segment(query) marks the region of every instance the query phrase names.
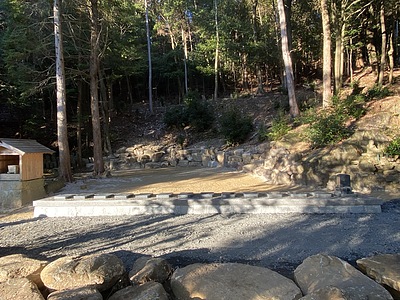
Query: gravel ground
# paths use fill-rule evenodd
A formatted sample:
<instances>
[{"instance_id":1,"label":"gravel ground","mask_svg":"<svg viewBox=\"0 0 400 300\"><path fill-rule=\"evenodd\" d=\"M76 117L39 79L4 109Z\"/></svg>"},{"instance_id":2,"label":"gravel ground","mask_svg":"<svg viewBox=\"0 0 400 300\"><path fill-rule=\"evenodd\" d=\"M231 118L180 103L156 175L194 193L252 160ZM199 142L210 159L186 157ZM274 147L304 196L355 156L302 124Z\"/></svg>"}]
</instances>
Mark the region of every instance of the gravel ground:
<instances>
[{"instance_id":1,"label":"gravel ground","mask_svg":"<svg viewBox=\"0 0 400 300\"><path fill-rule=\"evenodd\" d=\"M122 259L129 269L134 260L143 255L161 256L167 258L176 266L182 266L195 262L239 262L268 267L284 274L289 273L308 256L322 252L328 254L337 256L353 263L356 259L380 253L400 253L400 198L385 202L382 214L274 214L252 215L191 215L175 216L165 215L143 216L93 217L58 218L29 218L29 210L20 218L0 217L0 256L18 253L24 253L31 257L53 260L63 255L77 255L97 253L114 253Z\"/></svg>"}]
</instances>

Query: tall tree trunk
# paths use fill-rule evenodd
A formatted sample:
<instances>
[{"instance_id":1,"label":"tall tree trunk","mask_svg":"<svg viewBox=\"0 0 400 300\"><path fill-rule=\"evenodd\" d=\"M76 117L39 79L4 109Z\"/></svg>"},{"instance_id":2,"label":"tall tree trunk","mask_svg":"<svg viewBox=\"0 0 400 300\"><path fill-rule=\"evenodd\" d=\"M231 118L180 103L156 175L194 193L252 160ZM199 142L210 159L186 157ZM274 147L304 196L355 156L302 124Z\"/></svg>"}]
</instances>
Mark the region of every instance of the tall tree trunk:
<instances>
[{"instance_id":1,"label":"tall tree trunk","mask_svg":"<svg viewBox=\"0 0 400 300\"><path fill-rule=\"evenodd\" d=\"M394 50L393 35L393 31L390 35L389 40L389 49L388 53L389 61L389 83L392 84L393 82L394 74Z\"/></svg>"},{"instance_id":2,"label":"tall tree trunk","mask_svg":"<svg viewBox=\"0 0 400 300\"><path fill-rule=\"evenodd\" d=\"M99 59L99 29L98 22L99 18L98 9L98 0L90 0L90 25L91 29L90 44L91 51L90 52L90 85L91 109L93 133L93 145L94 167L94 175L100 175L104 173L104 166L102 148L101 126L99 108L98 81Z\"/></svg>"},{"instance_id":3,"label":"tall tree trunk","mask_svg":"<svg viewBox=\"0 0 400 300\"><path fill-rule=\"evenodd\" d=\"M214 100L216 100L218 96L218 74L219 54L219 35L218 16L218 5L217 1L219 0L214 0L215 18L216 41L215 54L214 74Z\"/></svg>"},{"instance_id":4,"label":"tall tree trunk","mask_svg":"<svg viewBox=\"0 0 400 300\"><path fill-rule=\"evenodd\" d=\"M296 99L294 81L293 74L292 61L290 55L288 44L287 31L286 20L283 0L278 0L277 3L280 22L281 42L283 60L285 65L286 79L289 99L290 113L291 117L297 117L299 114L299 110Z\"/></svg>"},{"instance_id":5,"label":"tall tree trunk","mask_svg":"<svg viewBox=\"0 0 400 300\"><path fill-rule=\"evenodd\" d=\"M71 168L70 155L68 139L66 103L65 73L64 64L62 34L61 9L61 0L54 0L53 7L54 27L55 43L56 65L56 82L57 104L57 130L58 136L59 158L59 176L67 182L72 182L73 180Z\"/></svg>"},{"instance_id":6,"label":"tall tree trunk","mask_svg":"<svg viewBox=\"0 0 400 300\"><path fill-rule=\"evenodd\" d=\"M151 47L150 30L149 26L148 7L147 0L145 0L145 11L146 31L147 42L148 58L148 70L149 74L148 81L149 91L148 89L149 105L149 109L151 114L153 114L153 107L152 86L152 68L151 51Z\"/></svg>"},{"instance_id":7,"label":"tall tree trunk","mask_svg":"<svg viewBox=\"0 0 400 300\"><path fill-rule=\"evenodd\" d=\"M78 167L82 167L82 161L83 163L82 156L82 107L83 87L83 80L79 79L78 80L78 86L77 107L77 133L76 131L77 137L77 163Z\"/></svg>"},{"instance_id":8,"label":"tall tree trunk","mask_svg":"<svg viewBox=\"0 0 400 300\"><path fill-rule=\"evenodd\" d=\"M381 39L382 43L381 48L380 67L379 69L378 84L381 85L383 84L385 70L386 68L386 48L387 36L385 22L385 9L384 11L385 2L386 1L382 0L380 4L380 19Z\"/></svg>"},{"instance_id":9,"label":"tall tree trunk","mask_svg":"<svg viewBox=\"0 0 400 300\"><path fill-rule=\"evenodd\" d=\"M321 12L322 16L323 36L323 107L326 108L332 105L332 100L331 79L331 36L330 23L329 12L327 2L327 0L321 0Z\"/></svg>"},{"instance_id":10,"label":"tall tree trunk","mask_svg":"<svg viewBox=\"0 0 400 300\"><path fill-rule=\"evenodd\" d=\"M101 113L103 121L104 143L104 152L111 156L112 152L109 124L110 116L109 100L108 97L106 79L104 72L100 72L99 75L100 80L99 81L100 85L101 105Z\"/></svg>"},{"instance_id":11,"label":"tall tree trunk","mask_svg":"<svg viewBox=\"0 0 400 300\"><path fill-rule=\"evenodd\" d=\"M187 95L188 91L188 73L187 62L188 54L187 39L186 34L182 25L181 31L182 35L182 39L184 54L184 81L185 95Z\"/></svg>"}]
</instances>

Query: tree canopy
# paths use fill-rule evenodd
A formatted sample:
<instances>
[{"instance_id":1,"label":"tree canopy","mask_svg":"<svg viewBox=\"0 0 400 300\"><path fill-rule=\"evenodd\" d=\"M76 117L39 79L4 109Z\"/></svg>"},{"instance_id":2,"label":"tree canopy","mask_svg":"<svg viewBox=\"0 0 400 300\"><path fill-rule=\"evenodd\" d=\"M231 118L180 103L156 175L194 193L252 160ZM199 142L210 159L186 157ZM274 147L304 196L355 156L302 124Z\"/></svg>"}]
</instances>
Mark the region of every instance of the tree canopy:
<instances>
[{"instance_id":1,"label":"tree canopy","mask_svg":"<svg viewBox=\"0 0 400 300\"><path fill-rule=\"evenodd\" d=\"M152 75L152 93L155 106L181 103L182 99L189 90L197 91L206 98L212 98L217 85L217 96L222 97L234 95L262 93L279 84L285 91L285 75L282 54L278 9L276 0L145 0L138 1L116 0L106 1L98 0L98 19L97 56L99 65L97 84L100 107L100 117L105 124L110 110L124 110L135 102L148 102L149 73L146 33L145 3L147 2L151 45ZM55 117L55 61L52 10L52 2L46 1L3 0L0 4L0 105L9 107L27 116L18 133L22 137L34 137L49 136L49 129ZM399 63L399 40L398 35L400 6L396 0L359 0L355 1L339 0L323 1L330 28L333 79L332 90L338 93L345 79L351 76L354 69L372 67L378 76L380 70L389 70ZM90 116L91 74L90 70L92 19L89 1L72 0L62 2L64 51L68 118L68 127L85 129ZM314 0L308 1L285 0L286 25L295 86L309 84L322 78L323 52L323 35L321 1ZM381 38L384 24L386 40ZM70 139L77 139L72 133Z\"/></svg>"}]
</instances>

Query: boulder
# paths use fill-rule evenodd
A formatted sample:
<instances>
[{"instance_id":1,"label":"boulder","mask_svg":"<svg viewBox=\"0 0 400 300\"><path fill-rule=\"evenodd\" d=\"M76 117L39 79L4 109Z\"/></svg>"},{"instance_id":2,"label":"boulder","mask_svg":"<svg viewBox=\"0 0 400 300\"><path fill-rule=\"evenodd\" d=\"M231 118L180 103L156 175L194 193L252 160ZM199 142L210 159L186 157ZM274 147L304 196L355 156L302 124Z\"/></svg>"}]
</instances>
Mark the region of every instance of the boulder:
<instances>
[{"instance_id":1,"label":"boulder","mask_svg":"<svg viewBox=\"0 0 400 300\"><path fill-rule=\"evenodd\" d=\"M144 284L139 286L130 286L118 291L111 296L108 300L167 300L169 299L168 295L162 285L162 284L155 282L148 282Z\"/></svg>"},{"instance_id":2,"label":"boulder","mask_svg":"<svg viewBox=\"0 0 400 300\"><path fill-rule=\"evenodd\" d=\"M47 298L47 300L103 300L103 298L101 294L97 289L89 287L84 287L75 289L68 290L64 290L52 292Z\"/></svg>"},{"instance_id":3,"label":"boulder","mask_svg":"<svg viewBox=\"0 0 400 300\"><path fill-rule=\"evenodd\" d=\"M131 271L129 273L129 278L133 284L142 284L149 281L155 281L160 283L164 283L169 277L172 272L172 267L165 259L148 257L144 256L136 260L133 266Z\"/></svg>"},{"instance_id":4,"label":"boulder","mask_svg":"<svg viewBox=\"0 0 400 300\"><path fill-rule=\"evenodd\" d=\"M44 287L43 283L40 277L40 274L43 269L49 262L30 258L24 255L20 254L7 255L9 256L0 257L0 283L12 278L27 278L31 280L36 284L39 289Z\"/></svg>"},{"instance_id":5,"label":"boulder","mask_svg":"<svg viewBox=\"0 0 400 300\"><path fill-rule=\"evenodd\" d=\"M383 254L357 260L357 264L360 269L369 276L379 283L384 284L400 292L400 254Z\"/></svg>"},{"instance_id":6,"label":"boulder","mask_svg":"<svg viewBox=\"0 0 400 300\"><path fill-rule=\"evenodd\" d=\"M358 300L359 299L392 299L392 298L388 291L371 279L366 276L346 262L336 257L322 254L318 254L309 257L303 261L303 263L296 268L294 272L294 276L295 280L305 296L318 291L317 290L326 288L332 286L340 289L346 299Z\"/></svg>"},{"instance_id":7,"label":"boulder","mask_svg":"<svg viewBox=\"0 0 400 300\"><path fill-rule=\"evenodd\" d=\"M34 282L26 278L13 278L1 283L0 284L0 299L3 300L44 300L44 298L40 292L38 288Z\"/></svg>"},{"instance_id":8,"label":"boulder","mask_svg":"<svg viewBox=\"0 0 400 300\"><path fill-rule=\"evenodd\" d=\"M320 289L305 296L300 299L303 300L352 300L352 299L345 296L343 291L336 287L331 286L327 286L325 287Z\"/></svg>"},{"instance_id":9,"label":"boulder","mask_svg":"<svg viewBox=\"0 0 400 300\"><path fill-rule=\"evenodd\" d=\"M90 286L96 288L101 292L110 288L122 277L125 272L125 269L122 261L116 256L112 254L96 254L80 257L63 257L56 260L47 265L43 270L41 274L41 278L46 287L52 290L57 290L72 289L86 286Z\"/></svg>"},{"instance_id":10,"label":"boulder","mask_svg":"<svg viewBox=\"0 0 400 300\"><path fill-rule=\"evenodd\" d=\"M233 299L299 299L302 295L300 290L293 281L277 273L266 268L259 267L236 263L216 263L214 264L193 264L177 270L173 273L171 280L171 287L173 292L177 299L181 300L192 299L205 299L210 300Z\"/></svg>"}]
</instances>

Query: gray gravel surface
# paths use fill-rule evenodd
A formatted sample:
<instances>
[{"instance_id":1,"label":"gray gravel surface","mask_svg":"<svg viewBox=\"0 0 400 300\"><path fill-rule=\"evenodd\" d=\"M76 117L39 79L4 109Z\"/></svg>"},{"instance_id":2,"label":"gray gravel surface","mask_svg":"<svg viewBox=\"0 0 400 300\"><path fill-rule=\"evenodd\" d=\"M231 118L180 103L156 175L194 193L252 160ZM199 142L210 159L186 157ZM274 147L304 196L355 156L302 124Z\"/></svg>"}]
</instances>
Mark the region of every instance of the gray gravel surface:
<instances>
[{"instance_id":1,"label":"gray gravel surface","mask_svg":"<svg viewBox=\"0 0 400 300\"><path fill-rule=\"evenodd\" d=\"M97 253L114 253L120 257L130 269L134 260L143 255L163 256L179 267L194 262L239 262L268 267L275 270L290 271L308 256L319 253L324 253L337 256L351 262L359 258L381 253L400 253L400 199L386 202L383 207L383 213L379 214L275 214L253 215L194 215L172 216L165 215L153 216L86 217L66 218L38 218L23 220L0 222L0 256L17 253L24 253L31 257L53 260L63 255L77 255Z\"/></svg>"}]
</instances>

